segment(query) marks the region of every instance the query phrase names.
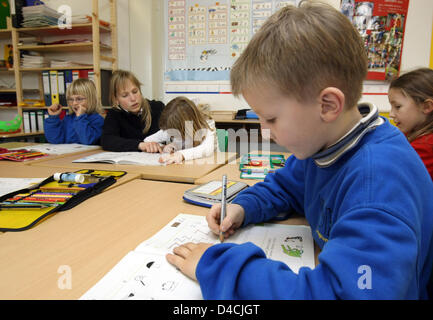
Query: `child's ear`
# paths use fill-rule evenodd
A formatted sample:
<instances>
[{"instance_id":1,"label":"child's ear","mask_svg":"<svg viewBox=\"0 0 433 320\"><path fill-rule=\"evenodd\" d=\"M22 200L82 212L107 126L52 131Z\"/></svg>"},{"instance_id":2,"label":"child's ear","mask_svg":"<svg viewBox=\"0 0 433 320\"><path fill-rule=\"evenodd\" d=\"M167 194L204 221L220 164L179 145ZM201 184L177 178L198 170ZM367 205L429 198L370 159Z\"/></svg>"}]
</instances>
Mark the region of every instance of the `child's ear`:
<instances>
[{"instance_id":1,"label":"child's ear","mask_svg":"<svg viewBox=\"0 0 433 320\"><path fill-rule=\"evenodd\" d=\"M340 89L333 87L327 87L320 92L319 97L319 101L321 105L321 110L320 115L323 121L327 122L331 122L337 119L340 114L344 109L345 99L344 93Z\"/></svg>"},{"instance_id":2,"label":"child's ear","mask_svg":"<svg viewBox=\"0 0 433 320\"><path fill-rule=\"evenodd\" d=\"M422 108L422 110L424 114L428 114L432 112L433 110L433 99L428 99L424 101Z\"/></svg>"}]
</instances>

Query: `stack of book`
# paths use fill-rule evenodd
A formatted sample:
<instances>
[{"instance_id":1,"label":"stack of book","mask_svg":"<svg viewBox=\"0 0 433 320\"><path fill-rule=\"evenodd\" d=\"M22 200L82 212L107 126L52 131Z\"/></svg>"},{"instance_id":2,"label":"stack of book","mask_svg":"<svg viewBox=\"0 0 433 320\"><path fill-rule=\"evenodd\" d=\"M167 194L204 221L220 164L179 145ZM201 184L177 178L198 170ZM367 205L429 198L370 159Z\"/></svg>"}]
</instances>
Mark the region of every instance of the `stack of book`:
<instances>
[{"instance_id":1,"label":"stack of book","mask_svg":"<svg viewBox=\"0 0 433 320\"><path fill-rule=\"evenodd\" d=\"M42 3L41 5L29 6L22 8L23 16L23 20L22 27L41 27L54 25L58 25L58 19L63 15L57 12L56 10L52 9Z\"/></svg>"},{"instance_id":2,"label":"stack of book","mask_svg":"<svg viewBox=\"0 0 433 320\"><path fill-rule=\"evenodd\" d=\"M71 68L71 69L75 67L91 67L91 65L90 64L86 64L69 61L59 60L51 60L50 63L51 68Z\"/></svg>"},{"instance_id":3,"label":"stack of book","mask_svg":"<svg viewBox=\"0 0 433 320\"><path fill-rule=\"evenodd\" d=\"M22 54L21 61L21 67L24 68L40 68L49 67L49 60L45 57L38 54L40 53L32 52L27 52Z\"/></svg>"}]
</instances>

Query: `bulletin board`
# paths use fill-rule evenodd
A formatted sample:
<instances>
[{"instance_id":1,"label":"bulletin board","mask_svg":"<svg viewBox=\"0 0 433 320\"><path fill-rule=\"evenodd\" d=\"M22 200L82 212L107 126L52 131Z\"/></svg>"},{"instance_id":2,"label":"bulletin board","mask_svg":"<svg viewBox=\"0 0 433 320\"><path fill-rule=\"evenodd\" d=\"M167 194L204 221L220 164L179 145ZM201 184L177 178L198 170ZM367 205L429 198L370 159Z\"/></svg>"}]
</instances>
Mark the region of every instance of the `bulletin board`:
<instances>
[{"instance_id":1,"label":"bulletin board","mask_svg":"<svg viewBox=\"0 0 433 320\"><path fill-rule=\"evenodd\" d=\"M270 15L287 5L297 5L301 0L223 0L219 1L203 0L164 0L165 20L165 60L164 81L229 81L231 67L244 49L253 35Z\"/></svg>"},{"instance_id":2,"label":"bulletin board","mask_svg":"<svg viewBox=\"0 0 433 320\"><path fill-rule=\"evenodd\" d=\"M341 10L358 30L364 41L368 57L368 69L367 80L389 80L396 76L398 76L400 69L405 27L409 3L409 0L371 0L367 1L363 0L341 0Z\"/></svg>"}]
</instances>

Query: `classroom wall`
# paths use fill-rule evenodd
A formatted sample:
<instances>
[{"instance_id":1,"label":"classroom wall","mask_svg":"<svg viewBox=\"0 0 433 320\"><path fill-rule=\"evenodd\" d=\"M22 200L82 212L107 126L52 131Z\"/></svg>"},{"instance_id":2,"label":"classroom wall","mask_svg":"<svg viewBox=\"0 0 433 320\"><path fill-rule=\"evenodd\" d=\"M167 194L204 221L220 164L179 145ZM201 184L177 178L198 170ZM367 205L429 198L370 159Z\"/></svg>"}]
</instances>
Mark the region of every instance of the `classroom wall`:
<instances>
[{"instance_id":1,"label":"classroom wall","mask_svg":"<svg viewBox=\"0 0 433 320\"><path fill-rule=\"evenodd\" d=\"M159 0L142 1L138 0L130 0L130 4L131 56L131 70L135 72L139 79L144 82L143 94L150 98L162 100L168 102L174 95L165 95L164 90L163 76L164 68L164 30L163 1ZM410 0L403 47L401 71L409 70L419 67L429 67L430 49L432 38L433 0ZM235 110L249 107L243 99L236 99L231 95L225 94L207 95L194 95L188 96L204 103L209 103L212 109L221 110ZM365 94L360 101L368 101L376 104L381 111L389 111L390 107L387 97L387 84L383 82L366 82L365 91L372 91L376 95ZM340 0L324 0L336 8L339 8ZM208 82L210 86L221 83L219 82Z\"/></svg>"}]
</instances>

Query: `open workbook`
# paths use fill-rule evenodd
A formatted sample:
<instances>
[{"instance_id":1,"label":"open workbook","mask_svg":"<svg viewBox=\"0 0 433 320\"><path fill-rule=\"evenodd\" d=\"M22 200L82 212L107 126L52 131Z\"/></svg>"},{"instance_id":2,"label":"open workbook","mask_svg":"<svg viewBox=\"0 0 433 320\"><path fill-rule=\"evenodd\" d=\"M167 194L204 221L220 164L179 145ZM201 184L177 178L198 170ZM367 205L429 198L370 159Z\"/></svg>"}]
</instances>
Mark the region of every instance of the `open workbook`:
<instances>
[{"instance_id":1,"label":"open workbook","mask_svg":"<svg viewBox=\"0 0 433 320\"><path fill-rule=\"evenodd\" d=\"M198 283L188 278L166 261L165 255L172 252L175 247L188 242L220 243L218 237L211 232L204 216L184 214L179 214L155 235L142 243L134 250L130 252L94 286L79 299L86 300L159 299L176 300L203 299L200 288ZM251 225L241 229L225 242L242 243L250 241L263 249L268 258L281 261L288 265L296 274L301 267L315 268L314 249L311 229L307 226L272 224Z\"/></svg>"},{"instance_id":2,"label":"open workbook","mask_svg":"<svg viewBox=\"0 0 433 320\"><path fill-rule=\"evenodd\" d=\"M75 144L76 143L68 144L56 144L45 143L41 144L37 144L24 147L26 149L32 151L44 153L52 155L60 155L81 152L90 151L100 149L100 146L95 145L91 145Z\"/></svg>"},{"instance_id":3,"label":"open workbook","mask_svg":"<svg viewBox=\"0 0 433 320\"><path fill-rule=\"evenodd\" d=\"M127 164L138 165L154 165L152 166L160 165L164 165L164 163L160 163L159 160L162 154L158 153L133 152L103 152L95 154L79 159L72 161L75 163L88 163L97 162L117 164L122 164L129 165Z\"/></svg>"}]
</instances>

